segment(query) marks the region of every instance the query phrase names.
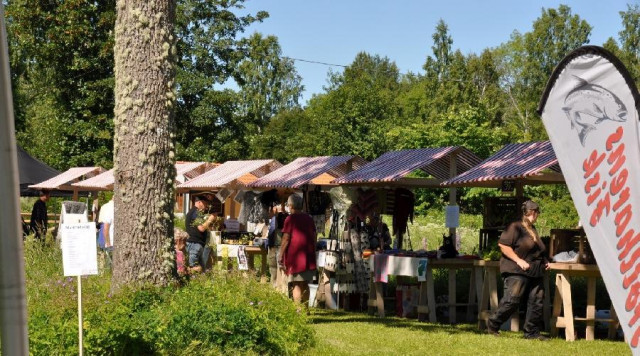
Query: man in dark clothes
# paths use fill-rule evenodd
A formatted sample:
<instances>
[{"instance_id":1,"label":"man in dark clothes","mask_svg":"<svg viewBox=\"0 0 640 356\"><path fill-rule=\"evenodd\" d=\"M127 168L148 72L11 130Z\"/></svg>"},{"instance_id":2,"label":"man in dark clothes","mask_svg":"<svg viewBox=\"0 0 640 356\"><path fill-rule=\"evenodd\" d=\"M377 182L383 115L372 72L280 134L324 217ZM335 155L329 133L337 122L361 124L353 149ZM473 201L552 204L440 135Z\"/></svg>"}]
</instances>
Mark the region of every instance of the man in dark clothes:
<instances>
[{"instance_id":1,"label":"man in dark clothes","mask_svg":"<svg viewBox=\"0 0 640 356\"><path fill-rule=\"evenodd\" d=\"M42 239L46 236L47 226L47 213L46 200L47 202L51 194L47 191L43 190L39 192L39 199L34 203L33 207L30 221L30 225L31 231L35 233L36 239Z\"/></svg>"},{"instance_id":2,"label":"man in dark clothes","mask_svg":"<svg viewBox=\"0 0 640 356\"><path fill-rule=\"evenodd\" d=\"M185 221L186 232L189 235L187 240L186 247L188 255L188 266L191 271L200 271L204 269L206 265L205 261L203 259L203 254L206 242L207 232L215 218L215 215L210 215L205 219L208 202L204 197L196 196L195 199L195 206L187 213Z\"/></svg>"}]
</instances>

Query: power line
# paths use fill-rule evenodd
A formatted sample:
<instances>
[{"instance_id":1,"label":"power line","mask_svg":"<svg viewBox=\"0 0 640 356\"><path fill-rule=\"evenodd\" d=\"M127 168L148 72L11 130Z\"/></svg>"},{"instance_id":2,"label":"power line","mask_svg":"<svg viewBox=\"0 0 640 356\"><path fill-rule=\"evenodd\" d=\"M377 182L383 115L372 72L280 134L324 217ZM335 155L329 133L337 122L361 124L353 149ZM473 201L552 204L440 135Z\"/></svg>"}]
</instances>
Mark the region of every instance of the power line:
<instances>
[{"instance_id":1,"label":"power line","mask_svg":"<svg viewBox=\"0 0 640 356\"><path fill-rule=\"evenodd\" d=\"M327 66L331 66L347 68L348 67L347 65L335 64L328 63L324 62L310 60L295 58L285 56L281 58L289 59L294 61L307 62L305 63L319 64Z\"/></svg>"}]
</instances>

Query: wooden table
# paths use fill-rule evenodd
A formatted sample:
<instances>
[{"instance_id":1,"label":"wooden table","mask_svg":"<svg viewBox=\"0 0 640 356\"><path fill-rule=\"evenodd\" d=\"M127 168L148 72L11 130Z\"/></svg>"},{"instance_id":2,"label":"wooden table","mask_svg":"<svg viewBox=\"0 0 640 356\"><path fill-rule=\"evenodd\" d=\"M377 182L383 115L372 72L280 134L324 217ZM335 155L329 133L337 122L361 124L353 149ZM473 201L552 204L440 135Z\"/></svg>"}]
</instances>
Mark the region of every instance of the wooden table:
<instances>
[{"instance_id":1,"label":"wooden table","mask_svg":"<svg viewBox=\"0 0 640 356\"><path fill-rule=\"evenodd\" d=\"M611 318L605 319L600 319L595 317L595 308L596 278L600 278L600 272L597 265L591 265L571 263L550 263L550 269L557 272L555 281L556 289L553 304L553 309L551 321L551 336L557 336L559 328L565 328L565 337L567 341L575 341L575 336L574 321L584 321L586 324L585 340L594 340L595 321L609 322L608 338L614 338L619 323L612 305L611 310ZM587 308L585 317L575 317L573 313L571 285L571 277L587 277Z\"/></svg>"},{"instance_id":2,"label":"wooden table","mask_svg":"<svg viewBox=\"0 0 640 356\"><path fill-rule=\"evenodd\" d=\"M419 277L420 293L417 308L419 319L427 314L431 315L434 314L433 318L435 322L435 313L430 313L426 301L427 286L428 280L427 267L430 262L427 258L375 254L369 257L369 269L372 274L371 278L368 305L370 314L377 311L379 317L385 316L382 284L387 282L380 280L381 271L378 268L386 268L385 276L392 275L398 275L414 277ZM380 259L386 259L384 266L380 267Z\"/></svg>"},{"instance_id":3,"label":"wooden table","mask_svg":"<svg viewBox=\"0 0 640 356\"><path fill-rule=\"evenodd\" d=\"M456 303L456 271L462 269L469 269L473 272L475 268L474 264L477 260L471 259L450 258L446 259L430 259L428 264L427 275L427 289L428 309L434 313L429 313L429 321L436 322L435 310L438 305L444 305L449 307L449 322L453 325L456 321L456 308L459 306L465 306L467 309L467 320L473 320L473 307L477 305L476 286L476 281L474 277L474 273L471 273L469 287L469 295L467 303ZM448 303L436 303L435 298L433 278L433 269L448 269Z\"/></svg>"},{"instance_id":4,"label":"wooden table","mask_svg":"<svg viewBox=\"0 0 640 356\"><path fill-rule=\"evenodd\" d=\"M262 256L261 261L261 267L259 275L262 281L266 281L267 261L267 249L257 246L245 246L245 253L247 257L248 268L251 270L255 270L254 262L255 256L258 255ZM238 247L241 245L219 244L216 247L216 254L219 265L222 265L222 258L237 258L238 254ZM227 268L230 269L232 265L229 260Z\"/></svg>"}]
</instances>

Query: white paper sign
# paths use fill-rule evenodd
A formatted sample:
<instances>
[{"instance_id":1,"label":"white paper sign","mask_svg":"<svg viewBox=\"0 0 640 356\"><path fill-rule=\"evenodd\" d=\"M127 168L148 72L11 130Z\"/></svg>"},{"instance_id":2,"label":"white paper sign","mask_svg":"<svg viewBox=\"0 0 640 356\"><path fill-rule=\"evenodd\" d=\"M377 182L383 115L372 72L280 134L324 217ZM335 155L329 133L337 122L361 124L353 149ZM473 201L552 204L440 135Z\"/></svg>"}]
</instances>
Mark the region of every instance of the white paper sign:
<instances>
[{"instance_id":1,"label":"white paper sign","mask_svg":"<svg viewBox=\"0 0 640 356\"><path fill-rule=\"evenodd\" d=\"M61 225L61 245L63 257L63 268L65 276L98 275L96 236L95 223L91 223L71 224L65 224Z\"/></svg>"},{"instance_id":2,"label":"white paper sign","mask_svg":"<svg viewBox=\"0 0 640 356\"><path fill-rule=\"evenodd\" d=\"M459 206L455 205L450 205L446 207L446 211L445 226L449 228L455 228L459 227Z\"/></svg>"}]
</instances>

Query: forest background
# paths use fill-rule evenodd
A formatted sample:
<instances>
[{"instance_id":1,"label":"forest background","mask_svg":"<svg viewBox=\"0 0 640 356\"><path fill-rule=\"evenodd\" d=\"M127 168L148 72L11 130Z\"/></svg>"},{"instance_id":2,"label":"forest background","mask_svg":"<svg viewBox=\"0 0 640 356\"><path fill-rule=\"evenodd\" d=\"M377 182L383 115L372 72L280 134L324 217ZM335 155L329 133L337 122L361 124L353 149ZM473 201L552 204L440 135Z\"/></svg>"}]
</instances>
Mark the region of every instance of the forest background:
<instances>
[{"instance_id":1,"label":"forest background","mask_svg":"<svg viewBox=\"0 0 640 356\"><path fill-rule=\"evenodd\" d=\"M259 33L243 36L246 27L269 19L265 11L247 15L242 11L245 0L178 0L176 31L178 56L176 83L177 96L175 138L177 160L223 162L228 160L270 158L286 163L300 156L337 155L356 155L371 160L390 150L462 145L484 159L508 143L547 140L547 135L536 109L546 83L555 65L569 52L589 42L592 26L567 6L543 9L527 33L513 32L507 42L479 53L464 54L455 48L446 22L440 20L432 35L431 55L424 58L423 73L401 73L392 59L361 51L342 72L328 72L328 84L322 93L314 95L304 107L300 102L303 88L292 59L283 56L277 37ZM87 1L9 0L5 3L18 144L33 155L60 171L75 166L113 167L114 66L113 55L116 0ZM621 59L637 83L640 78L640 6L629 5L620 14L622 30L601 45ZM565 186L528 187L524 194L539 200L559 216L576 216ZM495 189L460 189L461 212L475 214L482 211L482 197L500 194ZM417 212L440 207L447 201L444 189L418 192Z\"/></svg>"}]
</instances>

